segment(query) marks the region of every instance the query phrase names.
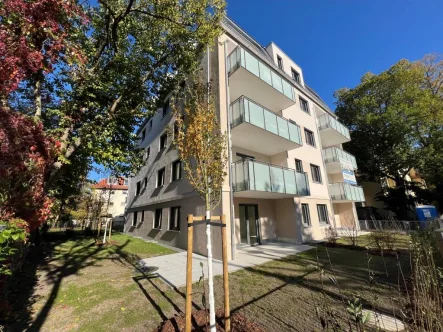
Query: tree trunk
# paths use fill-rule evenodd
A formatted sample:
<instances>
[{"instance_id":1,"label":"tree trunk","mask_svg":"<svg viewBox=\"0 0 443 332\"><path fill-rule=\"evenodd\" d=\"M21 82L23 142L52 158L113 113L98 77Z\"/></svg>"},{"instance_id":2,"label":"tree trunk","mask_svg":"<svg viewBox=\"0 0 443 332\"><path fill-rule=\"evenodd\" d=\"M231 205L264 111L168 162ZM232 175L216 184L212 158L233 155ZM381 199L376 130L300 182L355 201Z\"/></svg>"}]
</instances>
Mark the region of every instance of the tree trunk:
<instances>
[{"instance_id":1,"label":"tree trunk","mask_svg":"<svg viewBox=\"0 0 443 332\"><path fill-rule=\"evenodd\" d=\"M207 244L207 249L208 253L207 254L208 276L208 292L209 302L210 324L210 332L216 332L215 309L214 291L213 278L212 254L212 244L211 231L211 227L208 223L206 226ZM206 203L206 219L210 220L211 216L210 205L209 198L207 198Z\"/></svg>"},{"instance_id":2,"label":"tree trunk","mask_svg":"<svg viewBox=\"0 0 443 332\"><path fill-rule=\"evenodd\" d=\"M42 108L41 89L43 79L43 75L41 71L40 70L37 74L37 78L34 89L35 110L35 116L37 117L41 117L42 115Z\"/></svg>"}]
</instances>

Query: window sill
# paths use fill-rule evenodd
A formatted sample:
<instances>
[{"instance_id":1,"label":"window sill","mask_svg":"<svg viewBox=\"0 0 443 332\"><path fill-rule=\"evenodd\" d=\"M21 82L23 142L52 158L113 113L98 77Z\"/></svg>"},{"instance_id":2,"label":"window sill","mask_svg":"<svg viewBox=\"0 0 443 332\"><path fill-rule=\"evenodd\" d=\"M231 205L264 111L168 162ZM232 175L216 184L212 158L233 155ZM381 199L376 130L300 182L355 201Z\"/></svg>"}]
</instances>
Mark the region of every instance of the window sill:
<instances>
[{"instance_id":1,"label":"window sill","mask_svg":"<svg viewBox=\"0 0 443 332\"><path fill-rule=\"evenodd\" d=\"M153 227L152 229L156 230L161 231L161 228Z\"/></svg>"},{"instance_id":2,"label":"window sill","mask_svg":"<svg viewBox=\"0 0 443 332\"><path fill-rule=\"evenodd\" d=\"M312 181L314 184L322 184L322 182Z\"/></svg>"},{"instance_id":3,"label":"window sill","mask_svg":"<svg viewBox=\"0 0 443 332\"><path fill-rule=\"evenodd\" d=\"M180 233L180 230L177 230L169 229L166 231L171 232Z\"/></svg>"},{"instance_id":4,"label":"window sill","mask_svg":"<svg viewBox=\"0 0 443 332\"><path fill-rule=\"evenodd\" d=\"M319 225L322 226L329 226L329 223L323 222L319 222Z\"/></svg>"},{"instance_id":5,"label":"window sill","mask_svg":"<svg viewBox=\"0 0 443 332\"><path fill-rule=\"evenodd\" d=\"M303 112L309 115L311 115L310 111L306 111L302 109L301 109Z\"/></svg>"},{"instance_id":6,"label":"window sill","mask_svg":"<svg viewBox=\"0 0 443 332\"><path fill-rule=\"evenodd\" d=\"M156 189L161 188L165 185L163 183L162 185L158 185L157 184Z\"/></svg>"},{"instance_id":7,"label":"window sill","mask_svg":"<svg viewBox=\"0 0 443 332\"><path fill-rule=\"evenodd\" d=\"M312 145L312 144L307 143L305 144L314 148L316 148L316 145Z\"/></svg>"}]
</instances>

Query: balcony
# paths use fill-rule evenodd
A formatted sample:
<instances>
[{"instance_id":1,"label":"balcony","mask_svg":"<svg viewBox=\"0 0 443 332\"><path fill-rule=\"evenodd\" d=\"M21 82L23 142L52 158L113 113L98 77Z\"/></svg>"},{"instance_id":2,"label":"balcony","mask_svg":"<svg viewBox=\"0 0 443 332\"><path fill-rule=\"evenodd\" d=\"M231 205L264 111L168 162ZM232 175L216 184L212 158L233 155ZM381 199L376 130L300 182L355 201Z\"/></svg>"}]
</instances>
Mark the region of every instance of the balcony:
<instances>
[{"instance_id":1,"label":"balcony","mask_svg":"<svg viewBox=\"0 0 443 332\"><path fill-rule=\"evenodd\" d=\"M302 146L301 131L298 125L268 110L248 99L244 97L241 97L230 106L232 135L232 144L239 147L266 155L270 156L281 152L285 152Z\"/></svg>"},{"instance_id":2,"label":"balcony","mask_svg":"<svg viewBox=\"0 0 443 332\"><path fill-rule=\"evenodd\" d=\"M229 76L230 98L231 103L243 95L247 96L274 112L278 112L294 104L295 104L295 96L293 86L287 80L282 78L279 74L247 51L240 47L236 47L228 57L228 64L227 62Z\"/></svg>"},{"instance_id":3,"label":"balcony","mask_svg":"<svg viewBox=\"0 0 443 332\"><path fill-rule=\"evenodd\" d=\"M286 168L252 160L242 160L237 162L233 163L233 182L234 196L239 197L273 199L288 198L298 196L310 196L308 177L306 173L297 172L293 169Z\"/></svg>"},{"instance_id":4,"label":"balcony","mask_svg":"<svg viewBox=\"0 0 443 332\"><path fill-rule=\"evenodd\" d=\"M332 201L335 203L360 202L364 202L365 199L362 187L349 184L345 183L335 183L329 185L329 189Z\"/></svg>"},{"instance_id":5,"label":"balcony","mask_svg":"<svg viewBox=\"0 0 443 332\"><path fill-rule=\"evenodd\" d=\"M335 147L324 148L322 152L324 160L326 165L327 172L331 174L334 173L340 173L344 167L346 169L350 169L354 170L357 169L357 165L355 157L351 154L339 148Z\"/></svg>"},{"instance_id":6,"label":"balcony","mask_svg":"<svg viewBox=\"0 0 443 332\"><path fill-rule=\"evenodd\" d=\"M350 134L348 128L341 123L329 114L326 113L318 117L318 123L322 144L323 147L333 146L334 145L338 145L350 141Z\"/></svg>"}]
</instances>

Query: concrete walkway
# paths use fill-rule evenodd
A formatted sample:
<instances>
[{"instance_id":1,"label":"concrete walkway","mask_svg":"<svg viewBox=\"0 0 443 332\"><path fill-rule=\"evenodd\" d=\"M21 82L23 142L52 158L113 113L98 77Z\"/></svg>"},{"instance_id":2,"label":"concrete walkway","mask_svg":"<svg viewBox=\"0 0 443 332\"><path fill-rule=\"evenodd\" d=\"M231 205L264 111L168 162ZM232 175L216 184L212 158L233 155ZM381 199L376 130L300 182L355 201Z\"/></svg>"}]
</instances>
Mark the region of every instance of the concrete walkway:
<instances>
[{"instance_id":1,"label":"concrete walkway","mask_svg":"<svg viewBox=\"0 0 443 332\"><path fill-rule=\"evenodd\" d=\"M237 271L244 268L262 264L269 261L282 258L291 255L297 254L313 248L307 245L297 245L278 243L274 243L251 247L247 247L237 250L236 255L236 259L228 263L229 272ZM158 268L154 273L165 282L173 287L183 287L186 283L186 252L179 252L179 253L149 258L139 261L147 270ZM202 269L199 262L203 263L203 269L206 279L207 275L207 257L193 253L192 276L193 282L197 282L202 274ZM213 259L213 271L214 275L222 275L222 261Z\"/></svg>"}]
</instances>

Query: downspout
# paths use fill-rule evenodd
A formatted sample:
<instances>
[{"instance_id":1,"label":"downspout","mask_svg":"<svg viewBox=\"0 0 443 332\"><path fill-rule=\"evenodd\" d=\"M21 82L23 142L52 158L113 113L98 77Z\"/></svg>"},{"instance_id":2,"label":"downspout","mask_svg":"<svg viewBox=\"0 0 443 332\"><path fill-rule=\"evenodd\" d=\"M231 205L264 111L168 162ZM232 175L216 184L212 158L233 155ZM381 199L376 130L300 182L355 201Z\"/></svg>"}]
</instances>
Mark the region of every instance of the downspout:
<instances>
[{"instance_id":1,"label":"downspout","mask_svg":"<svg viewBox=\"0 0 443 332\"><path fill-rule=\"evenodd\" d=\"M228 69L227 65L228 61L227 47L228 39L224 43L225 65L225 84L226 96L227 118L227 123L228 145L228 152L229 174L229 183L230 209L231 243L231 257L234 261L236 255L235 232L234 204L233 194L232 179L232 151L231 128L231 116L229 106L230 96L229 92L228 75Z\"/></svg>"}]
</instances>

